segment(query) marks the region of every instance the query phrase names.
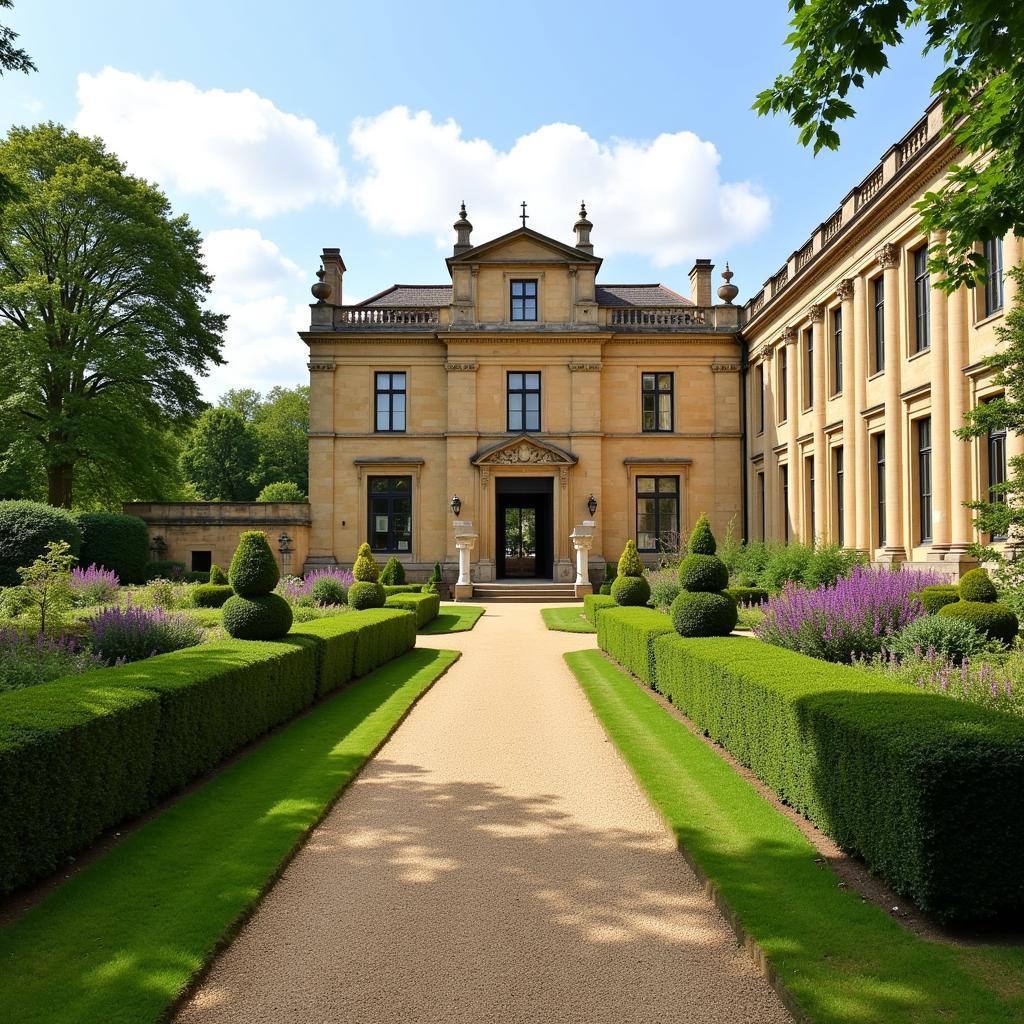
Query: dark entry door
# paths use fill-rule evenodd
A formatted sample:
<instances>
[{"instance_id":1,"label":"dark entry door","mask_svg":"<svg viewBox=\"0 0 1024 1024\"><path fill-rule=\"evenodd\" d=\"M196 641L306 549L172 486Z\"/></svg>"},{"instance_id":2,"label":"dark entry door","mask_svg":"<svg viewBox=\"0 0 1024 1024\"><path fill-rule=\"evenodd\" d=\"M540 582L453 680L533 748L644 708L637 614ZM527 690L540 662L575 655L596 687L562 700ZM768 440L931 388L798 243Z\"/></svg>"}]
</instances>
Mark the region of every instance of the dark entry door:
<instances>
[{"instance_id":1,"label":"dark entry door","mask_svg":"<svg viewBox=\"0 0 1024 1024\"><path fill-rule=\"evenodd\" d=\"M553 491L551 478L510 477L496 479L496 569L498 578L532 578L551 579L553 570L553 532L552 525Z\"/></svg>"},{"instance_id":2,"label":"dark entry door","mask_svg":"<svg viewBox=\"0 0 1024 1024\"><path fill-rule=\"evenodd\" d=\"M510 506L505 509L505 575L509 577L536 577L536 527L537 511L535 507Z\"/></svg>"}]
</instances>

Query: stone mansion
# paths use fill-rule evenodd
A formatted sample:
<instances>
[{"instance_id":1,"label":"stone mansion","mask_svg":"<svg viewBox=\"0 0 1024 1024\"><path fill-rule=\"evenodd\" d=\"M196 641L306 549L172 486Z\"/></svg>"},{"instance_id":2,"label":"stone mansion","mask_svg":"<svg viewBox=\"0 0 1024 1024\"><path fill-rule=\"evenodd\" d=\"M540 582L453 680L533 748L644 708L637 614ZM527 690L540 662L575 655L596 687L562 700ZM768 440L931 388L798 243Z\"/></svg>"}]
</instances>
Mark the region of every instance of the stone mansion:
<instances>
[{"instance_id":1,"label":"stone mansion","mask_svg":"<svg viewBox=\"0 0 1024 1024\"><path fill-rule=\"evenodd\" d=\"M452 581L461 555L465 585L527 576L588 586L631 538L652 563L705 511L720 537L730 525L747 538L819 539L865 550L876 562L912 561L958 575L976 538L964 503L1006 478L1008 458L1023 451L1021 438L999 434L968 444L952 435L967 408L996 394L981 358L995 350L995 332L1014 297L1003 270L1021 259L1020 240L1012 236L983 245L992 271L987 286L948 295L932 286L915 201L939 185L958 156L936 103L746 304L738 306L729 268L716 281L711 260L695 260L687 297L662 284L606 284L585 207L578 214L571 243L523 227L476 243L463 205L443 284L396 284L357 304L344 304L345 263L339 249L324 249L307 332L311 394L309 505L130 505L164 543L163 557L180 559L190 568L228 559L239 529L257 527L281 537L284 569L350 562L365 539L382 560L396 554L416 580L441 561Z\"/></svg>"}]
</instances>

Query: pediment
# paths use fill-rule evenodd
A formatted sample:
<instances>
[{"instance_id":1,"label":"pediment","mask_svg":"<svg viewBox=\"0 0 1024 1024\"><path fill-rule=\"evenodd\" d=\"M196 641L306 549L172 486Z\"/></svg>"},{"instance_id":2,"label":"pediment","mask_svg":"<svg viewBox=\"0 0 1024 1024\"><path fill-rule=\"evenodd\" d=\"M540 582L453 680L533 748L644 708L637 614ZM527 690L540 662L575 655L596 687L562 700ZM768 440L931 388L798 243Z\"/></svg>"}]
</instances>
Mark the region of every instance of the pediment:
<instances>
[{"instance_id":1,"label":"pediment","mask_svg":"<svg viewBox=\"0 0 1024 1024\"><path fill-rule=\"evenodd\" d=\"M448 265L471 263L540 263L589 264L600 265L601 259L579 249L528 228L518 228L512 232L476 246L447 260Z\"/></svg>"},{"instance_id":2,"label":"pediment","mask_svg":"<svg viewBox=\"0 0 1024 1024\"><path fill-rule=\"evenodd\" d=\"M529 466L542 465L565 466L575 465L578 460L577 456L555 445L533 438L526 434L521 434L515 437L481 449L470 460L474 466Z\"/></svg>"}]
</instances>

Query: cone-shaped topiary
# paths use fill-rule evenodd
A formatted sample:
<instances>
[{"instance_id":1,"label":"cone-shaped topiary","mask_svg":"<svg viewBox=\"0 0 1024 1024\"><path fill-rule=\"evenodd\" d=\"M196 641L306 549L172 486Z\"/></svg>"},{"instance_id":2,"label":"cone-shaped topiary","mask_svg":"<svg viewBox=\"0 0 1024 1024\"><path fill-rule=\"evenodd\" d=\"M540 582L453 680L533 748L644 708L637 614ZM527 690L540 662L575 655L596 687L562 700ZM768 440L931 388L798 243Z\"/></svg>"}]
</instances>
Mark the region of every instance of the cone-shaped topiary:
<instances>
[{"instance_id":1,"label":"cone-shaped topiary","mask_svg":"<svg viewBox=\"0 0 1024 1024\"><path fill-rule=\"evenodd\" d=\"M347 602L350 607L356 610L361 610L384 607L386 599L386 593L382 584L374 581L361 581L357 581L350 585L347 596Z\"/></svg>"},{"instance_id":2,"label":"cone-shaped topiary","mask_svg":"<svg viewBox=\"0 0 1024 1024\"><path fill-rule=\"evenodd\" d=\"M272 592L280 577L279 569L265 533L261 531L246 531L241 534L238 546L231 560L229 571L229 581L236 594L245 597L257 597Z\"/></svg>"},{"instance_id":3,"label":"cone-shaped topiary","mask_svg":"<svg viewBox=\"0 0 1024 1024\"><path fill-rule=\"evenodd\" d=\"M611 584L610 593L617 604L621 606L645 606L649 600L651 592L649 583L646 577L640 576L620 576Z\"/></svg>"},{"instance_id":4,"label":"cone-shaped topiary","mask_svg":"<svg viewBox=\"0 0 1024 1024\"><path fill-rule=\"evenodd\" d=\"M213 563L209 571L209 576L208 583L216 585L227 585L229 582L228 576L218 565Z\"/></svg>"},{"instance_id":5,"label":"cone-shaped topiary","mask_svg":"<svg viewBox=\"0 0 1024 1024\"><path fill-rule=\"evenodd\" d=\"M958 589L960 600L964 601L984 603L995 602L998 596L996 588L985 570L980 567L969 571L960 579Z\"/></svg>"},{"instance_id":6,"label":"cone-shaped topiary","mask_svg":"<svg viewBox=\"0 0 1024 1024\"><path fill-rule=\"evenodd\" d=\"M643 577L644 568L636 547L635 541L629 539L619 560L617 577Z\"/></svg>"},{"instance_id":7,"label":"cone-shaped topiary","mask_svg":"<svg viewBox=\"0 0 1024 1024\"><path fill-rule=\"evenodd\" d=\"M396 556L391 556L380 573L379 582L384 585L405 585L406 579L404 567Z\"/></svg>"},{"instance_id":8,"label":"cone-shaped topiary","mask_svg":"<svg viewBox=\"0 0 1024 1024\"><path fill-rule=\"evenodd\" d=\"M736 626L738 619L738 612L736 603L728 594L708 592L683 592L673 602L670 609L670 615L675 629L681 636L692 637L728 636Z\"/></svg>"},{"instance_id":9,"label":"cone-shaped topiary","mask_svg":"<svg viewBox=\"0 0 1024 1024\"><path fill-rule=\"evenodd\" d=\"M698 554L687 555L680 564L678 574L680 585L683 590L691 592L716 592L724 590L728 584L728 569L720 559L713 555Z\"/></svg>"},{"instance_id":10,"label":"cone-shaped topiary","mask_svg":"<svg viewBox=\"0 0 1024 1024\"><path fill-rule=\"evenodd\" d=\"M715 555L717 549L717 545L706 514L701 513L696 522L690 535L688 543L688 550L690 554Z\"/></svg>"},{"instance_id":11,"label":"cone-shaped topiary","mask_svg":"<svg viewBox=\"0 0 1024 1024\"><path fill-rule=\"evenodd\" d=\"M275 592L253 597L233 596L223 605L223 626L232 638L247 640L274 640L285 636L291 628L293 617L291 608L286 600Z\"/></svg>"},{"instance_id":12,"label":"cone-shaped topiary","mask_svg":"<svg viewBox=\"0 0 1024 1024\"><path fill-rule=\"evenodd\" d=\"M380 573L380 568L373 556L370 547L367 543L363 543L358 550L356 559L353 568L354 581L375 583L379 581Z\"/></svg>"}]
</instances>

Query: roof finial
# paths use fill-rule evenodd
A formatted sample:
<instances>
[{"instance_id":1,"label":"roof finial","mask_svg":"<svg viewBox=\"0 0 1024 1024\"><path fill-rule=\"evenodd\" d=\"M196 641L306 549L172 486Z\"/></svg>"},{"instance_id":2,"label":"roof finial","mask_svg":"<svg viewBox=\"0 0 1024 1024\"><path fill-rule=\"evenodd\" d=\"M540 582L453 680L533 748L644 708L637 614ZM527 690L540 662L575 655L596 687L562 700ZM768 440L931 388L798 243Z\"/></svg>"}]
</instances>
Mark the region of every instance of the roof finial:
<instances>
[{"instance_id":1,"label":"roof finial","mask_svg":"<svg viewBox=\"0 0 1024 1024\"><path fill-rule=\"evenodd\" d=\"M730 268L727 260L722 276L725 281L724 285L719 286L718 291L718 297L726 304L730 306L738 294L739 288L731 283L731 281L734 275Z\"/></svg>"},{"instance_id":2,"label":"roof finial","mask_svg":"<svg viewBox=\"0 0 1024 1024\"><path fill-rule=\"evenodd\" d=\"M530 218L526 211L527 209L527 204L525 200L521 204L522 211L521 216L522 225L525 229L526 225L526 220Z\"/></svg>"},{"instance_id":3,"label":"roof finial","mask_svg":"<svg viewBox=\"0 0 1024 1024\"><path fill-rule=\"evenodd\" d=\"M590 232L593 225L587 217L585 202L581 200L579 217L574 226L574 230L576 234L576 248L593 255L593 246L590 241Z\"/></svg>"},{"instance_id":4,"label":"roof finial","mask_svg":"<svg viewBox=\"0 0 1024 1024\"><path fill-rule=\"evenodd\" d=\"M472 224L468 221L465 203L463 199L460 206L459 217L453 226L457 233L457 239L453 251L455 255L465 252L473 247L469 237L472 230Z\"/></svg>"}]
</instances>

